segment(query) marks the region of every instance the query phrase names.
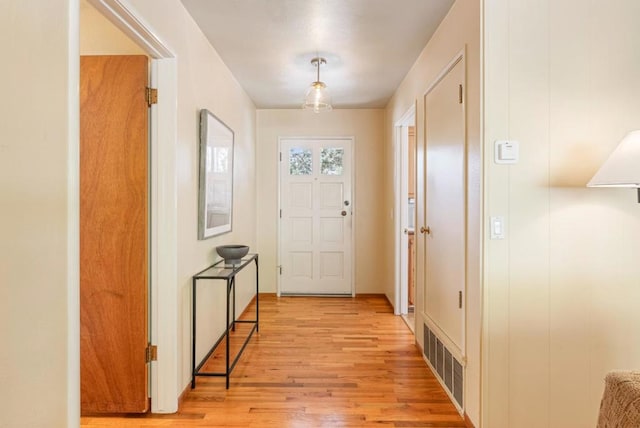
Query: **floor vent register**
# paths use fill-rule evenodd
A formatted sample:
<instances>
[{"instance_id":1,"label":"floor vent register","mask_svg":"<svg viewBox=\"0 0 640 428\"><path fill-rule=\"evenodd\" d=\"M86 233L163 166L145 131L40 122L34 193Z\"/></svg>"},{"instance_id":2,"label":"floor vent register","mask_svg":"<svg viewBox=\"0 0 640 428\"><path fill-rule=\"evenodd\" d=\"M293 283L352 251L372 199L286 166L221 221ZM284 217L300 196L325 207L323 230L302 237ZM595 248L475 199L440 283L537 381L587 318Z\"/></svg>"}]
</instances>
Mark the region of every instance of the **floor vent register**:
<instances>
[{"instance_id":1,"label":"floor vent register","mask_svg":"<svg viewBox=\"0 0 640 428\"><path fill-rule=\"evenodd\" d=\"M424 323L424 354L432 368L460 407L463 408L463 367L434 333Z\"/></svg>"}]
</instances>

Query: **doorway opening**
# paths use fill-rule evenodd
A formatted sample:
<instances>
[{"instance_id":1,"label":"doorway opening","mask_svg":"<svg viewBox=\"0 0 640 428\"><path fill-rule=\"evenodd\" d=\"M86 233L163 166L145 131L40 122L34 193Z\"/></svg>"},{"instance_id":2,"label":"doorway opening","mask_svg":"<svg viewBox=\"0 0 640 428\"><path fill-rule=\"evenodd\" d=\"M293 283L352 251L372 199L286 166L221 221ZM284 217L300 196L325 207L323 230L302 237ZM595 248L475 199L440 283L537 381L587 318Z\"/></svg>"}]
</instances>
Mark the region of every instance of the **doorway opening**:
<instances>
[{"instance_id":1,"label":"doorway opening","mask_svg":"<svg viewBox=\"0 0 640 428\"><path fill-rule=\"evenodd\" d=\"M158 89L158 104L151 108L149 114L150 153L148 158L150 183L148 191L150 202L148 209L150 213L148 233L149 237L149 312L150 342L157 346L157 360L149 364L149 391L152 413L174 413L178 407L178 397L182 389L179 384L178 335L178 306L175 301L177 290L177 184L175 178L176 165L175 156L177 121L176 101L177 97L177 60L170 48L156 36L156 32L142 21L136 11L131 10L119 0L89 0L81 2L81 9L91 5L101 15L112 23L131 41L140 47L150 59L150 87ZM104 44L97 38L100 47Z\"/></svg>"},{"instance_id":2,"label":"doorway opening","mask_svg":"<svg viewBox=\"0 0 640 428\"><path fill-rule=\"evenodd\" d=\"M403 116L395 125L395 208L395 233L396 251L395 260L396 296L395 313L402 316L411 330L415 330L416 272L416 245L415 238L417 181L416 176L416 161L417 157L415 104Z\"/></svg>"}]
</instances>

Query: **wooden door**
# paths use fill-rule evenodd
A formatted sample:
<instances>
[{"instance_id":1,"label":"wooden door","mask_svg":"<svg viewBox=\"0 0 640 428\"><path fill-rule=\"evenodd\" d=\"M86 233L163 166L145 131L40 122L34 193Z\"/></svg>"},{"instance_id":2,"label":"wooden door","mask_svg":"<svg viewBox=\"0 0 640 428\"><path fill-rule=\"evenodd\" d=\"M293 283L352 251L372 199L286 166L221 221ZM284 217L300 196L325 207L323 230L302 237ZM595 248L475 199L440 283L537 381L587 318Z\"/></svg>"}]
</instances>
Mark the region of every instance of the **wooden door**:
<instances>
[{"instance_id":1,"label":"wooden door","mask_svg":"<svg viewBox=\"0 0 640 428\"><path fill-rule=\"evenodd\" d=\"M281 149L282 159L280 163L280 195L281 205L280 238L281 272L280 292L286 294L352 294L351 276L352 220L351 179L351 140L335 139L303 140L282 140Z\"/></svg>"},{"instance_id":2,"label":"wooden door","mask_svg":"<svg viewBox=\"0 0 640 428\"><path fill-rule=\"evenodd\" d=\"M145 95L148 78L148 58L144 56L82 56L81 61L80 98L81 127L80 132L80 292L81 336L81 409L83 413L124 413L145 412L148 408L146 348L148 341L148 208L148 108Z\"/></svg>"},{"instance_id":3,"label":"wooden door","mask_svg":"<svg viewBox=\"0 0 640 428\"><path fill-rule=\"evenodd\" d=\"M464 62L460 59L425 96L426 159L425 222L431 232L426 238L425 297L425 312L430 318L463 353L464 347L464 319L465 313L463 307L466 277L466 158L464 101L462 92L465 73Z\"/></svg>"}]
</instances>

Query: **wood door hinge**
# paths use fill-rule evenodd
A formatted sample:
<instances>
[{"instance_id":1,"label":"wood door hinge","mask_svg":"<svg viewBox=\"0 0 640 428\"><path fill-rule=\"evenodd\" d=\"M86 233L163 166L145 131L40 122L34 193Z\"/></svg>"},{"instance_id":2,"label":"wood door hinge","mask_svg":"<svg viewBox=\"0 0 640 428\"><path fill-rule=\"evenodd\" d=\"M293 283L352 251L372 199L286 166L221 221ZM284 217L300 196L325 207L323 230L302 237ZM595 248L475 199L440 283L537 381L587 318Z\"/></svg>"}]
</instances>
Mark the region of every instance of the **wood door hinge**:
<instances>
[{"instance_id":1,"label":"wood door hinge","mask_svg":"<svg viewBox=\"0 0 640 428\"><path fill-rule=\"evenodd\" d=\"M279 274L282 275L283 270L282 265L280 265L278 266L279 272Z\"/></svg>"},{"instance_id":2,"label":"wood door hinge","mask_svg":"<svg viewBox=\"0 0 640 428\"><path fill-rule=\"evenodd\" d=\"M462 307L462 291L459 291L458 299L458 303L460 310Z\"/></svg>"},{"instance_id":3,"label":"wood door hinge","mask_svg":"<svg viewBox=\"0 0 640 428\"><path fill-rule=\"evenodd\" d=\"M462 104L463 102L463 86L461 83L459 86L459 104Z\"/></svg>"},{"instance_id":4,"label":"wood door hinge","mask_svg":"<svg viewBox=\"0 0 640 428\"><path fill-rule=\"evenodd\" d=\"M152 361L157 361L157 346L155 345L148 344L147 348L146 349L146 362L148 363Z\"/></svg>"},{"instance_id":5,"label":"wood door hinge","mask_svg":"<svg viewBox=\"0 0 640 428\"><path fill-rule=\"evenodd\" d=\"M158 100L158 90L155 88L146 87L146 99L148 106L150 106L154 104L157 104Z\"/></svg>"},{"instance_id":6,"label":"wood door hinge","mask_svg":"<svg viewBox=\"0 0 640 428\"><path fill-rule=\"evenodd\" d=\"M280 152L279 155L279 160L282 161L282 152Z\"/></svg>"},{"instance_id":7,"label":"wood door hinge","mask_svg":"<svg viewBox=\"0 0 640 428\"><path fill-rule=\"evenodd\" d=\"M282 209L280 209L279 212L279 217L282 218Z\"/></svg>"}]
</instances>

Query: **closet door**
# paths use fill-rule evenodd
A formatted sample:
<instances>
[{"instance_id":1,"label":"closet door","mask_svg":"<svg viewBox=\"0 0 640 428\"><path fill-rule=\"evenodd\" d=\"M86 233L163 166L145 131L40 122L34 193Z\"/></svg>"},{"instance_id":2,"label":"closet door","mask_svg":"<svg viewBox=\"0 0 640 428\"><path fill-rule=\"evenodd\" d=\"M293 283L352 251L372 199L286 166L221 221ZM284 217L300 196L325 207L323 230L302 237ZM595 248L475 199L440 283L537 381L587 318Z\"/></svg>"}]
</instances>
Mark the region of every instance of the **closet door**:
<instances>
[{"instance_id":1,"label":"closet door","mask_svg":"<svg viewBox=\"0 0 640 428\"><path fill-rule=\"evenodd\" d=\"M144 56L81 56L80 208L81 409L83 413L121 413L144 412L148 409L146 346L148 342L148 149L148 107L145 96L148 77L148 58Z\"/></svg>"},{"instance_id":2,"label":"closet door","mask_svg":"<svg viewBox=\"0 0 640 428\"><path fill-rule=\"evenodd\" d=\"M464 340L466 265L466 158L464 98L463 94L465 70L464 62L461 58L425 96L426 179L425 192L425 223L429 229L426 234L425 297L425 313L458 349L459 353L464 353Z\"/></svg>"}]
</instances>

